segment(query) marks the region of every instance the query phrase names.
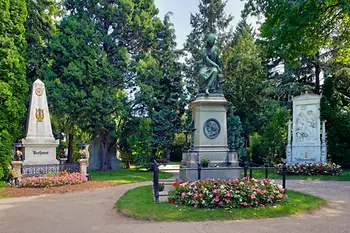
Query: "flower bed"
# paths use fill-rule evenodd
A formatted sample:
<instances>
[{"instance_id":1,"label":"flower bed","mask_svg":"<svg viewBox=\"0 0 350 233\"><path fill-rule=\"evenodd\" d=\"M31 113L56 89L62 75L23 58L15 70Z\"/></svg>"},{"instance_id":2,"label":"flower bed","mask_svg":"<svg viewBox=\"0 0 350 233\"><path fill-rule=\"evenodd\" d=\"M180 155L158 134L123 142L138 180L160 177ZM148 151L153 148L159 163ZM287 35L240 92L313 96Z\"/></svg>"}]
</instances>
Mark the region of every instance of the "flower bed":
<instances>
[{"instance_id":1,"label":"flower bed","mask_svg":"<svg viewBox=\"0 0 350 233\"><path fill-rule=\"evenodd\" d=\"M71 185L80 184L86 182L87 180L86 176L79 173L73 173L62 172L54 174L50 174L46 176L32 177L23 177L21 180L21 187L37 188L54 187L67 185Z\"/></svg>"},{"instance_id":2,"label":"flower bed","mask_svg":"<svg viewBox=\"0 0 350 233\"><path fill-rule=\"evenodd\" d=\"M293 164L287 165L286 175L302 175L306 176L323 175L329 175L333 176L338 175L336 176L342 175L342 171L341 166L334 164L321 164L312 163L308 164ZM275 172L278 174L282 174L282 172L283 164L279 164L279 169Z\"/></svg>"},{"instance_id":3,"label":"flower bed","mask_svg":"<svg viewBox=\"0 0 350 233\"><path fill-rule=\"evenodd\" d=\"M255 179L244 178L242 179L238 179L226 181L224 180L202 180L194 182L183 182L179 183L175 182L173 185L174 189L169 192L169 203L193 207L196 208L207 208L211 209L218 208L231 208L254 207L273 205L283 202L288 197L284 193L284 189L279 185L274 184L267 179L259 181Z\"/></svg>"}]
</instances>

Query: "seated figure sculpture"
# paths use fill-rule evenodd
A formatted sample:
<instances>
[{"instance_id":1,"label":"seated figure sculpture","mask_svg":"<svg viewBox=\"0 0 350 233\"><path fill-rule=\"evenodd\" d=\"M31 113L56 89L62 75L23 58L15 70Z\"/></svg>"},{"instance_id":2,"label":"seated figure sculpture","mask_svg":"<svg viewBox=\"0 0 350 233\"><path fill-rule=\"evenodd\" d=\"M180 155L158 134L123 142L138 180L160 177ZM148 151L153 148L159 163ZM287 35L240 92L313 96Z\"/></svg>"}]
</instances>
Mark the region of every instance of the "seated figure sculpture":
<instances>
[{"instance_id":1,"label":"seated figure sculpture","mask_svg":"<svg viewBox=\"0 0 350 233\"><path fill-rule=\"evenodd\" d=\"M205 93L207 96L211 93L223 93L222 87L222 83L224 83L224 77L222 67L222 63L219 57L220 53L219 49L215 46L215 42L216 38L214 34L209 34L206 40L206 44L202 51L202 65L199 72L200 79L199 82L199 93Z\"/></svg>"}]
</instances>

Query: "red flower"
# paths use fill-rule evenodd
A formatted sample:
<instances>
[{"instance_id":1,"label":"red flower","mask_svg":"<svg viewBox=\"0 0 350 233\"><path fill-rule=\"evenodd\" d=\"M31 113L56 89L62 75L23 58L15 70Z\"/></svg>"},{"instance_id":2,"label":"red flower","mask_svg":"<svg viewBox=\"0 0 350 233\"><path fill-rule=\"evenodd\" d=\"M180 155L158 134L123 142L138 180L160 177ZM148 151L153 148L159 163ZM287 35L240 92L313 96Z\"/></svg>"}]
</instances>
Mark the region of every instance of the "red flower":
<instances>
[{"instance_id":1,"label":"red flower","mask_svg":"<svg viewBox=\"0 0 350 233\"><path fill-rule=\"evenodd\" d=\"M170 204L175 204L175 200L169 200L171 199L168 200Z\"/></svg>"},{"instance_id":2,"label":"red flower","mask_svg":"<svg viewBox=\"0 0 350 233\"><path fill-rule=\"evenodd\" d=\"M180 183L181 184L185 183L184 179L183 181L182 179Z\"/></svg>"},{"instance_id":3,"label":"red flower","mask_svg":"<svg viewBox=\"0 0 350 233\"><path fill-rule=\"evenodd\" d=\"M179 186L179 183L175 182L174 182L172 186L175 187Z\"/></svg>"}]
</instances>

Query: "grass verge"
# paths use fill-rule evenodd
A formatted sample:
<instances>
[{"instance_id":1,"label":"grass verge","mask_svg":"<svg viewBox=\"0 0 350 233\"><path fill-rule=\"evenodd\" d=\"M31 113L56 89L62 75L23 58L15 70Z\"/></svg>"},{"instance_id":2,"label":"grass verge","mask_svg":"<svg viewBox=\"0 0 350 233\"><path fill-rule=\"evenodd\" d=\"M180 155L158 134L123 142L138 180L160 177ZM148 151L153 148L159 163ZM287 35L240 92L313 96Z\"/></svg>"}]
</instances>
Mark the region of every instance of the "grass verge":
<instances>
[{"instance_id":1,"label":"grass verge","mask_svg":"<svg viewBox=\"0 0 350 233\"><path fill-rule=\"evenodd\" d=\"M2 194L1 191L3 189L6 187L6 183L4 181L0 181L0 200L2 198L6 198L9 196L6 194Z\"/></svg>"},{"instance_id":2,"label":"grass verge","mask_svg":"<svg viewBox=\"0 0 350 233\"><path fill-rule=\"evenodd\" d=\"M305 211L310 211L318 208L327 202L320 198L305 194L288 190L288 201L276 207L268 206L270 207L251 209L247 208L243 209L236 209L228 210L220 209L208 210L177 206L166 203L153 204L152 187L150 186L143 186L128 191L117 201L116 206L119 212L123 213L124 215L138 219L161 221L197 221L220 220L260 219L261 218L272 218L286 216Z\"/></svg>"},{"instance_id":3,"label":"grass verge","mask_svg":"<svg viewBox=\"0 0 350 233\"><path fill-rule=\"evenodd\" d=\"M324 175L318 176L305 176L291 175L287 175L287 180L289 179L308 180L327 181L350 181L350 169L343 169L342 176L328 176ZM265 178L265 169L253 169L253 177L256 178L260 179ZM270 179L282 179L282 175L277 174L275 173L275 169L269 169L269 173L268 174ZM248 168L247 174L249 177L249 170ZM243 175L243 170L242 173Z\"/></svg>"},{"instance_id":4,"label":"grass verge","mask_svg":"<svg viewBox=\"0 0 350 233\"><path fill-rule=\"evenodd\" d=\"M107 181L114 182L118 184L126 184L139 182L152 181L153 179L153 172L149 172L141 170L135 170L131 169L129 170L111 171L105 172L99 171L89 172L92 176L92 180ZM160 172L159 175L159 179L164 179L171 178L172 174L164 172Z\"/></svg>"}]
</instances>

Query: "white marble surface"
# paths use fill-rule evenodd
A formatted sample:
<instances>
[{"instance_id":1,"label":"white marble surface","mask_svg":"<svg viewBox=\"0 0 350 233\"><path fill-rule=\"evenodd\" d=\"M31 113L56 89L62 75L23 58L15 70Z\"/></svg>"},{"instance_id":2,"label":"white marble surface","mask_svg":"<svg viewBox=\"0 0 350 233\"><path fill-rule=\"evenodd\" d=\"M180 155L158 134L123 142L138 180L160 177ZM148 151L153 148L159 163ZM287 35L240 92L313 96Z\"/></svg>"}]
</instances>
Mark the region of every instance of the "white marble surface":
<instances>
[{"instance_id":1,"label":"white marble surface","mask_svg":"<svg viewBox=\"0 0 350 233\"><path fill-rule=\"evenodd\" d=\"M293 125L292 140L291 153L289 152L287 146L287 163L298 163L300 164L305 163L315 163L326 162L321 153L321 142L320 131L321 127L320 114L320 102L321 96L313 94L304 94L297 97L293 98Z\"/></svg>"},{"instance_id":2,"label":"white marble surface","mask_svg":"<svg viewBox=\"0 0 350 233\"><path fill-rule=\"evenodd\" d=\"M26 138L22 142L25 148L25 158L24 163L25 165L36 164L59 164L58 160L56 158L56 148L58 145L58 140L55 140L52 131L47 99L45 85L41 80L37 79L33 85L29 112L27 124L27 131Z\"/></svg>"}]
</instances>

